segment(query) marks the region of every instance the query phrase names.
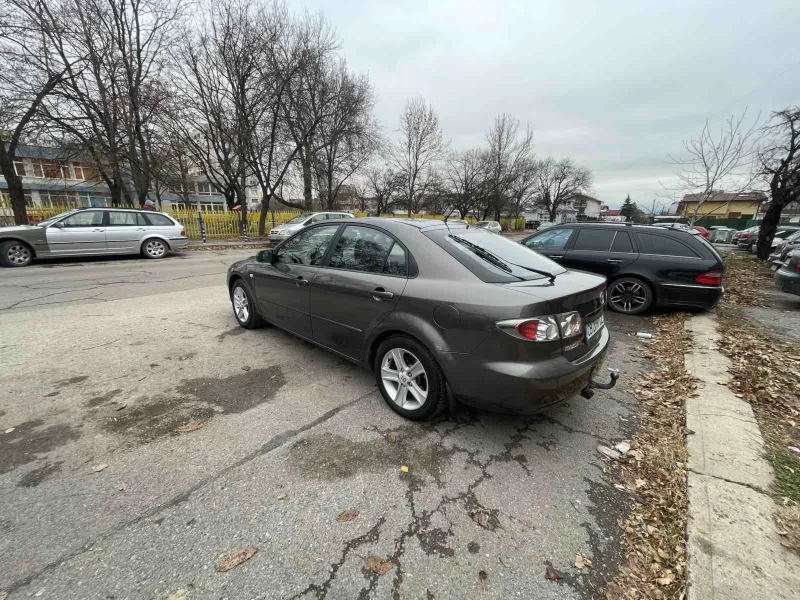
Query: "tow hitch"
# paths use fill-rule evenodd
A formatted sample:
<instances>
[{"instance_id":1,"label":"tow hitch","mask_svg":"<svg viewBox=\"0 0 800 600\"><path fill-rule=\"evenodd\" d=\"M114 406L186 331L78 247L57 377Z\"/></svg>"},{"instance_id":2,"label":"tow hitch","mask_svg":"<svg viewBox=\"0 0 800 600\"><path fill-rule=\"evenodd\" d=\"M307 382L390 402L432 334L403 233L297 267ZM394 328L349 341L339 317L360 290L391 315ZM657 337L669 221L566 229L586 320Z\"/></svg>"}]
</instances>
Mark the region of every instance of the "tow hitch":
<instances>
[{"instance_id":1,"label":"tow hitch","mask_svg":"<svg viewBox=\"0 0 800 600\"><path fill-rule=\"evenodd\" d=\"M619 377L619 369L609 368L610 376L610 381L607 383L602 383L597 381L591 376L589 383L579 394L583 397L589 399L593 397L595 389L610 389L614 387Z\"/></svg>"}]
</instances>

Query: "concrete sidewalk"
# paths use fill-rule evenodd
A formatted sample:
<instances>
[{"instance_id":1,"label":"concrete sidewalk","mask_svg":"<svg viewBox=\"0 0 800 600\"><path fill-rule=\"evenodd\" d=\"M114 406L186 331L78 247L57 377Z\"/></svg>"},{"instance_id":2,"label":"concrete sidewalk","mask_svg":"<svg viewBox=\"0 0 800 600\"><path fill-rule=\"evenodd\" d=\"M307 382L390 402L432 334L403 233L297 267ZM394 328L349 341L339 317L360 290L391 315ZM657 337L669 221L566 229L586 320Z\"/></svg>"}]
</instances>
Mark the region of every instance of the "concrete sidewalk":
<instances>
[{"instance_id":1,"label":"concrete sidewalk","mask_svg":"<svg viewBox=\"0 0 800 600\"><path fill-rule=\"evenodd\" d=\"M708 600L800 599L800 557L782 546L774 519L775 503L769 492L774 476L773 468L764 456L765 445L751 407L747 402L736 397L727 386L731 379L728 371L730 362L718 349L719 336L713 313L693 316L686 324L694 343L685 357L686 370L698 379L699 394L686 402L689 514L688 529L688 599Z\"/></svg>"}]
</instances>

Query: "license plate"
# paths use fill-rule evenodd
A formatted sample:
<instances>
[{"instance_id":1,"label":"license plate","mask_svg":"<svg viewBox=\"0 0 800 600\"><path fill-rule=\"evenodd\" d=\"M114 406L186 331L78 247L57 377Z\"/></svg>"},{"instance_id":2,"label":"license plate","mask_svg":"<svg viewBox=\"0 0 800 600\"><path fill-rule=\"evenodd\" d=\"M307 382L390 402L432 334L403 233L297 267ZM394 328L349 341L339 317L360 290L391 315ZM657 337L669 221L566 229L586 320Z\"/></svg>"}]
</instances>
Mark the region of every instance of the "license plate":
<instances>
[{"instance_id":1,"label":"license plate","mask_svg":"<svg viewBox=\"0 0 800 600\"><path fill-rule=\"evenodd\" d=\"M585 328L585 335L587 340L589 340L603 328L604 324L604 317L601 315L599 318L587 324Z\"/></svg>"}]
</instances>

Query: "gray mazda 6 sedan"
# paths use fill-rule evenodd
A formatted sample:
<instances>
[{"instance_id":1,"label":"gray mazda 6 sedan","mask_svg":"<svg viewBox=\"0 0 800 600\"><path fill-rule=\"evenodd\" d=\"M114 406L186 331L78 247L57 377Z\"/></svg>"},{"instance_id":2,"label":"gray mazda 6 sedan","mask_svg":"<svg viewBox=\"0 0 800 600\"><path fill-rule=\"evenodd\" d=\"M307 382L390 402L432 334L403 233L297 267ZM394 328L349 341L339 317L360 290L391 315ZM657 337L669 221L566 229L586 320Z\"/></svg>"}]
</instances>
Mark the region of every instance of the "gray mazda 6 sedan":
<instances>
[{"instance_id":1,"label":"gray mazda 6 sedan","mask_svg":"<svg viewBox=\"0 0 800 600\"><path fill-rule=\"evenodd\" d=\"M605 277L567 270L538 253L501 236L473 227L430 220L368 218L310 225L275 248L231 265L226 275L235 316L241 327L252 328L271 323L373 371L381 394L392 409L408 419L423 420L438 414L452 398L474 407L533 414L580 393L589 398L594 387L609 388L617 381L614 372L610 384L594 381L610 341L604 322Z\"/></svg>"}]
</instances>

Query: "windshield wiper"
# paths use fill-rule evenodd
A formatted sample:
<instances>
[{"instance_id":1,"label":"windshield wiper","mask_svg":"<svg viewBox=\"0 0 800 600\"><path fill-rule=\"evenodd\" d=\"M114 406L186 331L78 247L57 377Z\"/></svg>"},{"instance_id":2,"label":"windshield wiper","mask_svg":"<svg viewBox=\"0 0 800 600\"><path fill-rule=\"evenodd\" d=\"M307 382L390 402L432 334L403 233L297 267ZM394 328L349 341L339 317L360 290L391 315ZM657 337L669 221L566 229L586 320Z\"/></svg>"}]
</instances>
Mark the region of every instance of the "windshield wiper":
<instances>
[{"instance_id":1,"label":"windshield wiper","mask_svg":"<svg viewBox=\"0 0 800 600\"><path fill-rule=\"evenodd\" d=\"M451 234L449 237L455 241L462 244L471 250L477 255L505 271L513 275L510 265L547 277L552 284L555 280L557 275L549 272L528 267L514 263L507 263L484 248L460 237ZM524 279L516 275L519 279Z\"/></svg>"}]
</instances>

